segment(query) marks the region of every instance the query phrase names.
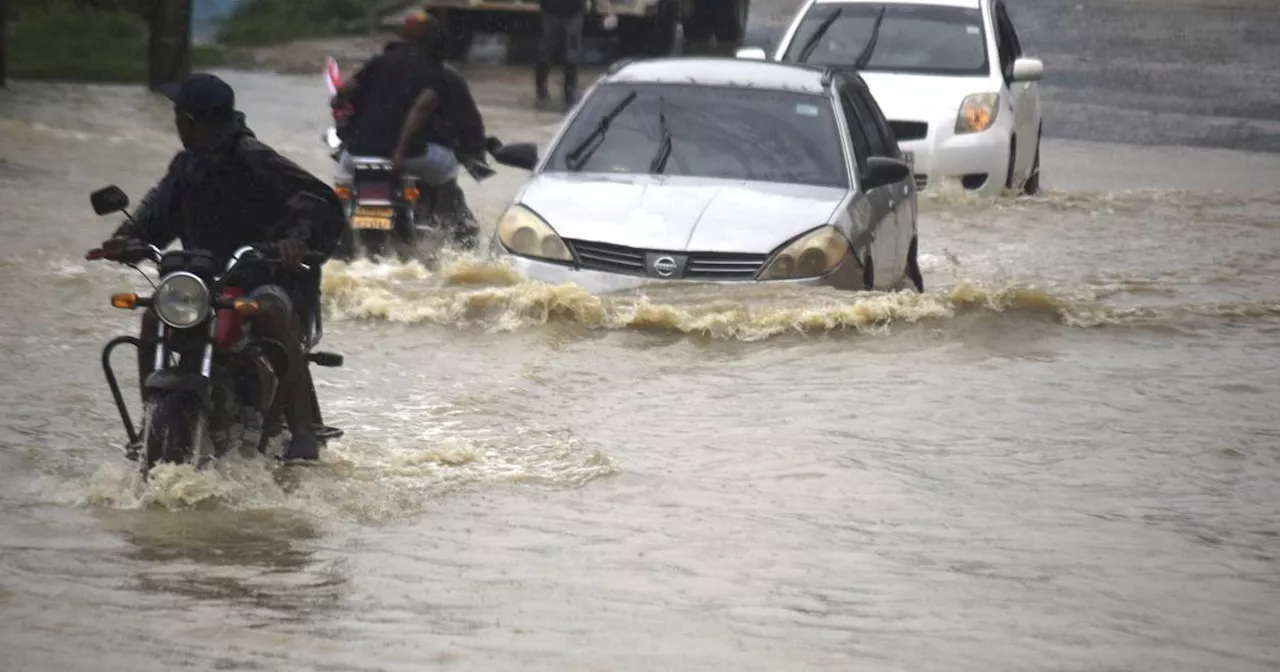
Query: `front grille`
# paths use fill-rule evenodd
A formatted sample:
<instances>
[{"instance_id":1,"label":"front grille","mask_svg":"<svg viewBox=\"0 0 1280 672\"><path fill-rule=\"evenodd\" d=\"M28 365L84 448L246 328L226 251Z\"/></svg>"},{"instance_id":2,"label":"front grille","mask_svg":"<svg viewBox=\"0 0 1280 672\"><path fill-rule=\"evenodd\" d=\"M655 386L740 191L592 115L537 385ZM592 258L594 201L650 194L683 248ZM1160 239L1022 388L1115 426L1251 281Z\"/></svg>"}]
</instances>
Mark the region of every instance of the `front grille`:
<instances>
[{"instance_id":1,"label":"front grille","mask_svg":"<svg viewBox=\"0 0 1280 672\"><path fill-rule=\"evenodd\" d=\"M640 276L652 276L646 263L658 256L668 256L682 261L683 273L679 273L672 278L714 280L752 280L768 258L766 254L707 252L671 252L656 250L647 250L593 241L566 239L566 243L575 251L581 269Z\"/></svg>"},{"instance_id":2,"label":"front grille","mask_svg":"<svg viewBox=\"0 0 1280 672\"><path fill-rule=\"evenodd\" d=\"M702 252L704 253L690 253L684 277L717 280L748 280L754 277L768 257L763 254L729 253Z\"/></svg>"},{"instance_id":3,"label":"front grille","mask_svg":"<svg viewBox=\"0 0 1280 672\"><path fill-rule=\"evenodd\" d=\"M576 253L582 268L607 272L637 275L645 275L644 252L634 248L591 241L567 240L565 241Z\"/></svg>"},{"instance_id":4,"label":"front grille","mask_svg":"<svg viewBox=\"0 0 1280 672\"><path fill-rule=\"evenodd\" d=\"M888 121L896 140L900 142L917 140L927 138L928 124L923 122L907 121Z\"/></svg>"},{"instance_id":5,"label":"front grille","mask_svg":"<svg viewBox=\"0 0 1280 672\"><path fill-rule=\"evenodd\" d=\"M928 176L925 174L918 174L918 173L914 175L917 191L923 191L927 187L928 183Z\"/></svg>"}]
</instances>

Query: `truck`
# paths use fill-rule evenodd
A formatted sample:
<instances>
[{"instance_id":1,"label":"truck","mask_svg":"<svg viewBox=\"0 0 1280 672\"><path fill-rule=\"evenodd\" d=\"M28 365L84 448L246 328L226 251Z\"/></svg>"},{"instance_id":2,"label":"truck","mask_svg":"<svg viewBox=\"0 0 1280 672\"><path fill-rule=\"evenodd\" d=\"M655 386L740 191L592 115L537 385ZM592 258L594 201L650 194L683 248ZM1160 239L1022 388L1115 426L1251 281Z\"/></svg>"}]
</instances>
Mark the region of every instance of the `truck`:
<instances>
[{"instance_id":1,"label":"truck","mask_svg":"<svg viewBox=\"0 0 1280 672\"><path fill-rule=\"evenodd\" d=\"M677 46L677 26L682 24L686 35L685 54L699 51L712 34L714 25L721 22L736 26L739 41L746 25L749 0L588 0L584 25L584 37L601 37L616 32L622 57L660 57L672 54ZM536 40L541 30L541 11L538 0L426 0L420 7L447 22L453 37L448 55L451 60L465 60L477 33L506 35L521 41ZM737 45L722 45L716 52L731 56ZM616 17L616 26L611 26L606 17Z\"/></svg>"}]
</instances>

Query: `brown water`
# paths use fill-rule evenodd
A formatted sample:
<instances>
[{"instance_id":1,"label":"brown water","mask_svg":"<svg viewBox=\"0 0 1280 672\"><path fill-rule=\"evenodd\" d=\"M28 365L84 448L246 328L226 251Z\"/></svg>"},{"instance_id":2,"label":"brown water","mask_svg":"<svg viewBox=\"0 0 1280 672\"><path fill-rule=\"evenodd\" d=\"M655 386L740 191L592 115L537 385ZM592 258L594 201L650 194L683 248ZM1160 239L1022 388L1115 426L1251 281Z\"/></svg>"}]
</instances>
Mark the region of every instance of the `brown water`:
<instances>
[{"instance_id":1,"label":"brown water","mask_svg":"<svg viewBox=\"0 0 1280 672\"><path fill-rule=\"evenodd\" d=\"M346 354L347 367L316 373L329 420L348 431L318 465L280 478L262 460L231 458L208 473L163 466L144 487L118 449L123 436L97 366L102 342L134 328L135 316L108 307L108 293L147 286L135 272L80 260L116 223L93 217L87 192L114 182L138 199L177 148L166 103L134 88L23 84L0 96L0 353L0 670L303 669L367 670L702 669L1255 671L1280 668L1280 155L1046 141L1044 197L985 201L938 193L921 200L925 295L747 288L676 288L615 297L529 282L485 259L454 258L443 268L329 264L326 348ZM327 119L321 78L227 72L259 137L325 177L332 169L318 136ZM524 73L493 72L474 84L492 128L505 139L546 140L559 118L527 111ZM493 222L525 175L506 168L482 186L463 182L482 220Z\"/></svg>"}]
</instances>

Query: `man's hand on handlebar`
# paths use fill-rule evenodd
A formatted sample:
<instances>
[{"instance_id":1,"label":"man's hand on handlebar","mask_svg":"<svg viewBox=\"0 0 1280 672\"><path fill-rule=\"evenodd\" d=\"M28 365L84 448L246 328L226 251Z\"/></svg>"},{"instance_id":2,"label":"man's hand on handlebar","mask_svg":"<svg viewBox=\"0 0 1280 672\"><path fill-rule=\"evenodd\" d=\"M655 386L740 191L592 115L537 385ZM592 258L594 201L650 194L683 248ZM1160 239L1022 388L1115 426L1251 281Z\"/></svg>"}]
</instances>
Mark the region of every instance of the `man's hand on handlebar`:
<instances>
[{"instance_id":1,"label":"man's hand on handlebar","mask_svg":"<svg viewBox=\"0 0 1280 672\"><path fill-rule=\"evenodd\" d=\"M88 251L85 258L89 260L103 259L120 263L135 263L147 258L150 253L148 245L134 238L121 236L112 238L104 242L100 248Z\"/></svg>"},{"instance_id":2,"label":"man's hand on handlebar","mask_svg":"<svg viewBox=\"0 0 1280 672\"><path fill-rule=\"evenodd\" d=\"M305 245L302 241L292 238L287 238L280 241L276 246L282 262L283 266L288 270L294 271L301 270L303 264L304 258L308 251Z\"/></svg>"}]
</instances>

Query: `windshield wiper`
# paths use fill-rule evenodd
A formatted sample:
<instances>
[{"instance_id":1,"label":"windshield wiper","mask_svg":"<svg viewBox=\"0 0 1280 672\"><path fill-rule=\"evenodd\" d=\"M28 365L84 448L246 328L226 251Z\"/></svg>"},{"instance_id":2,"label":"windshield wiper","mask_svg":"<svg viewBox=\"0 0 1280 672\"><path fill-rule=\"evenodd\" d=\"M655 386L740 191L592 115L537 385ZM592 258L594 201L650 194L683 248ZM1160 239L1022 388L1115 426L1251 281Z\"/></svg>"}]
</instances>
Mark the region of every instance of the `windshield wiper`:
<instances>
[{"instance_id":1,"label":"windshield wiper","mask_svg":"<svg viewBox=\"0 0 1280 672\"><path fill-rule=\"evenodd\" d=\"M606 114L602 117L594 131L581 142L566 156L565 165L572 171L578 171L602 143L609 126L613 119L635 100L637 96L637 91L633 89Z\"/></svg>"},{"instance_id":2,"label":"windshield wiper","mask_svg":"<svg viewBox=\"0 0 1280 672\"><path fill-rule=\"evenodd\" d=\"M807 62L808 58L817 46L819 41L825 34L836 19L840 17L843 11L843 7L839 7L822 22L803 46L796 60L802 63Z\"/></svg>"},{"instance_id":3,"label":"windshield wiper","mask_svg":"<svg viewBox=\"0 0 1280 672\"><path fill-rule=\"evenodd\" d=\"M672 149L672 139L665 113L665 99L659 96L659 124L662 137L658 151L650 163L650 173L657 174L662 172L670 156Z\"/></svg>"},{"instance_id":4,"label":"windshield wiper","mask_svg":"<svg viewBox=\"0 0 1280 672\"><path fill-rule=\"evenodd\" d=\"M867 44L856 60L854 66L855 70L861 70L865 69L871 57L877 42L879 32L887 7L882 4L873 27L871 35Z\"/></svg>"}]
</instances>

